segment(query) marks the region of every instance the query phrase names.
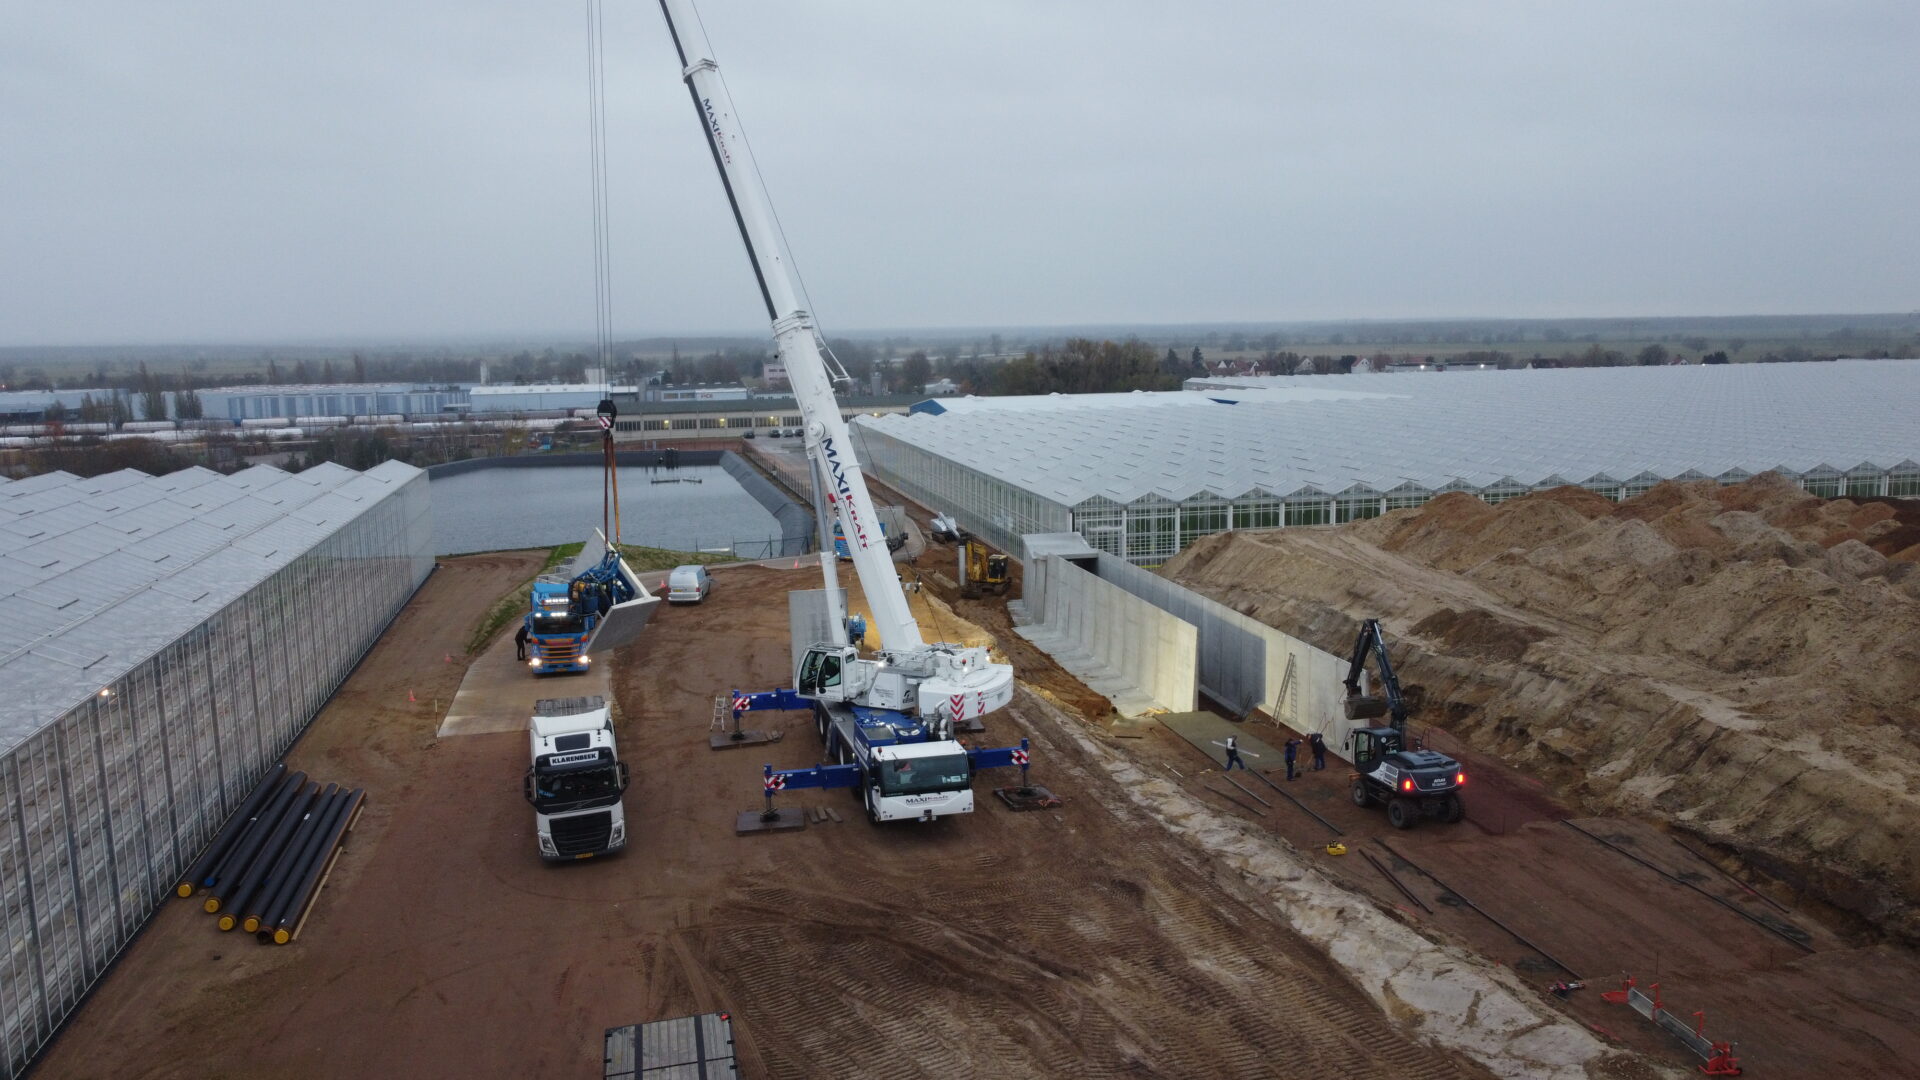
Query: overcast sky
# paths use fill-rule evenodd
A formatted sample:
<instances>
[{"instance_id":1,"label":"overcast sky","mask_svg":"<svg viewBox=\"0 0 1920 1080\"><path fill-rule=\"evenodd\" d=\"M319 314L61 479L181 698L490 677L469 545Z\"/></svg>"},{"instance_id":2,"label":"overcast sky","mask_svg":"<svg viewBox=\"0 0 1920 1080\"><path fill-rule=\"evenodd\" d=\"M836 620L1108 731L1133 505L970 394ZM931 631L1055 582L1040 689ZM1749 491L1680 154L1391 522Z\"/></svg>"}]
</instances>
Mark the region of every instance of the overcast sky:
<instances>
[{"instance_id":1,"label":"overcast sky","mask_svg":"<svg viewBox=\"0 0 1920 1080\"><path fill-rule=\"evenodd\" d=\"M1387 3L706 0L702 16L825 329L1419 317L1870 312L1920 309L1920 3ZM171 343L560 335L591 339L594 329L584 1L67 2L0 6L0 344ZM609 0L605 11L615 325L620 336L761 330L765 317L655 2Z\"/></svg>"}]
</instances>

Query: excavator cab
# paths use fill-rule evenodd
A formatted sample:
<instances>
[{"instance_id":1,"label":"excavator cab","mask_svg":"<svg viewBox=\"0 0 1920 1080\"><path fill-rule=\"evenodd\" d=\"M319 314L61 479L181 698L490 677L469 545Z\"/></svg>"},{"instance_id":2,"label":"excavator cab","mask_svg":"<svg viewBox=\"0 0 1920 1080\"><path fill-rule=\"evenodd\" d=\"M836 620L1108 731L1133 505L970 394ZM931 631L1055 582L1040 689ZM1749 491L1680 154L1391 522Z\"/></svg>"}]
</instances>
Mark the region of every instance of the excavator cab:
<instances>
[{"instance_id":1,"label":"excavator cab","mask_svg":"<svg viewBox=\"0 0 1920 1080\"><path fill-rule=\"evenodd\" d=\"M1373 765L1383 758L1402 749L1401 733L1389 727L1355 729L1350 733L1351 761L1355 771L1364 774L1371 772Z\"/></svg>"}]
</instances>

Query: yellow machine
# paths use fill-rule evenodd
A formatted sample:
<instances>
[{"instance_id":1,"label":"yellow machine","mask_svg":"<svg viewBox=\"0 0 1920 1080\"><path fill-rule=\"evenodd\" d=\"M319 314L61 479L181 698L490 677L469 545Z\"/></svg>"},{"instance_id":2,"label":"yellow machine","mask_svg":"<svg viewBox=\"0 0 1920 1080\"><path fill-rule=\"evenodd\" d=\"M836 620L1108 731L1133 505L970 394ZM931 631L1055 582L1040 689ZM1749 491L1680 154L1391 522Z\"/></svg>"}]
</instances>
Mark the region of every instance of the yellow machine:
<instances>
[{"instance_id":1,"label":"yellow machine","mask_svg":"<svg viewBox=\"0 0 1920 1080\"><path fill-rule=\"evenodd\" d=\"M967 598L978 598L984 591L1003 596L1007 592L1010 581L1008 557L1003 554L993 553L982 543L969 539L960 546L958 572L961 594Z\"/></svg>"}]
</instances>

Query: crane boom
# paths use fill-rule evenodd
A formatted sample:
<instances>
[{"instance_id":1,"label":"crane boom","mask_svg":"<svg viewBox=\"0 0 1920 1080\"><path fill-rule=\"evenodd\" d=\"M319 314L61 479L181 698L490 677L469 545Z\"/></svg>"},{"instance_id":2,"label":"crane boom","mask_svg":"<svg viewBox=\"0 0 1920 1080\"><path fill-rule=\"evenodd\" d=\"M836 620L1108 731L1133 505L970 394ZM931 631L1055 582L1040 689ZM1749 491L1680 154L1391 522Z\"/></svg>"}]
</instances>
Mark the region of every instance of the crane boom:
<instances>
[{"instance_id":1,"label":"crane boom","mask_svg":"<svg viewBox=\"0 0 1920 1080\"><path fill-rule=\"evenodd\" d=\"M841 415L811 316L802 306L789 257L781 240L770 202L709 45L688 0L660 0L687 85L733 211L773 327L778 355L785 363L804 425L805 444L827 480L826 498L846 535L853 562L883 646L889 652L904 653L925 644L899 582L860 466L854 454L849 429Z\"/></svg>"}]
</instances>

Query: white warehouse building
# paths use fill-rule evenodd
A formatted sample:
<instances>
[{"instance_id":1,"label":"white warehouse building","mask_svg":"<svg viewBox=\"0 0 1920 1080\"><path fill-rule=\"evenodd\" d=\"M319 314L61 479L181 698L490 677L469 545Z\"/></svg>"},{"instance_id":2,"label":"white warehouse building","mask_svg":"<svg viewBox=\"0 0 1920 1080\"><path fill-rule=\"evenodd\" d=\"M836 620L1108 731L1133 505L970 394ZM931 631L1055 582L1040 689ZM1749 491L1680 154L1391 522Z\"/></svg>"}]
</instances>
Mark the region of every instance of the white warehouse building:
<instances>
[{"instance_id":1,"label":"white warehouse building","mask_svg":"<svg viewBox=\"0 0 1920 1080\"><path fill-rule=\"evenodd\" d=\"M1920 360L1463 372L1413 378L1345 377L1214 379L1186 392L928 400L907 416L861 417L856 428L858 450L880 480L1015 553L1023 534L1077 531L1093 546L1139 564L1157 565L1200 536L1225 530L1339 523L1419 505L1444 492L1465 491L1492 502L1571 483L1615 499L1632 497L1669 478L1737 483L1765 471L1778 471L1820 496L1920 496Z\"/></svg>"},{"instance_id":2,"label":"white warehouse building","mask_svg":"<svg viewBox=\"0 0 1920 1080\"><path fill-rule=\"evenodd\" d=\"M594 410L602 399L608 396L607 388L600 384L540 384L536 385L494 385L473 387L468 392L468 400L473 413L514 413L556 411L575 409ZM634 395L635 387L611 387L613 394Z\"/></svg>"},{"instance_id":3,"label":"white warehouse building","mask_svg":"<svg viewBox=\"0 0 1920 1080\"><path fill-rule=\"evenodd\" d=\"M131 469L87 479L60 472L0 483L0 888L0 1060L9 1076L18 1075L159 904L223 823L339 685L433 568L430 492L424 471L389 461L362 474L330 463L294 475L261 465L227 476L196 467L156 478Z\"/></svg>"}]
</instances>

